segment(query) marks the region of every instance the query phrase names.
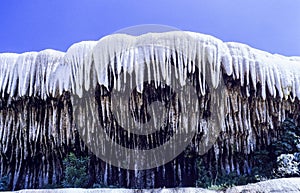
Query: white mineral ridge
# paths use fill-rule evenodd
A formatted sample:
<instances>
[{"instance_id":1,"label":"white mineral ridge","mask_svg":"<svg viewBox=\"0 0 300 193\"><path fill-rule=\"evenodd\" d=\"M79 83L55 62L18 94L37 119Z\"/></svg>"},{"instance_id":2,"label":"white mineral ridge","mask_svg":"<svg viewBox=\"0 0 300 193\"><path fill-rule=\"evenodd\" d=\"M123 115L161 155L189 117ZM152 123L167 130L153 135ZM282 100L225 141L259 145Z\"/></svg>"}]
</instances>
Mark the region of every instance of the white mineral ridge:
<instances>
[{"instance_id":1,"label":"white mineral ridge","mask_svg":"<svg viewBox=\"0 0 300 193\"><path fill-rule=\"evenodd\" d=\"M113 73L114 81L122 71L130 74L134 72L137 74L136 83L145 80L143 71L146 67L153 70L147 74L149 79L170 81L169 68L173 57L178 67L175 76L184 86L187 72L193 73L196 65L205 78L210 77L214 87L219 85L221 67L229 75L240 81L241 86L246 86L249 97L250 80L256 90L256 84L260 82L262 89L261 96L264 100L268 89L270 96L293 100L300 97L300 57L287 57L258 50L243 44L231 42L225 43L218 39L208 35L191 32L174 31L161 33L150 33L139 36L133 36L122 34L115 34L104 37L98 41L86 41L74 44L65 53L52 50L44 50L40 52L29 52L20 54L6 53L0 54L0 92L3 96L6 92L10 97L39 96L43 98L60 94L64 91L69 91L82 97L83 89L87 90L98 82L108 88L110 69ZM204 84L208 80L204 79L201 83L201 93L205 94ZM208 69L204 68L208 63L211 74L207 77ZM143 90L142 86L138 86L138 91ZM115 83L115 89L121 86Z\"/></svg>"}]
</instances>

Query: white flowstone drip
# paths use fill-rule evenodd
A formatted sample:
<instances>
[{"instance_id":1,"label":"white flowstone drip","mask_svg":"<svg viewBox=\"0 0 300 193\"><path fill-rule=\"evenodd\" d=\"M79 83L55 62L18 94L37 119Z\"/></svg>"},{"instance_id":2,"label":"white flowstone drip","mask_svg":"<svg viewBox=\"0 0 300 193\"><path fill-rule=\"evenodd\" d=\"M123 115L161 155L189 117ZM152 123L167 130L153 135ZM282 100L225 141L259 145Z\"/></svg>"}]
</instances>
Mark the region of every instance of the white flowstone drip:
<instances>
[{"instance_id":1,"label":"white flowstone drip","mask_svg":"<svg viewBox=\"0 0 300 193\"><path fill-rule=\"evenodd\" d=\"M35 85L36 86L35 93L39 93L34 96L39 96L39 95L44 99L45 99L50 96L54 96L61 95L64 90L68 90L69 72L69 71L62 62L63 56L66 55L62 52L60 52L53 50L44 50L40 52L39 52L36 59L36 63L34 64L37 68L35 72L36 76Z\"/></svg>"},{"instance_id":2,"label":"white flowstone drip","mask_svg":"<svg viewBox=\"0 0 300 193\"><path fill-rule=\"evenodd\" d=\"M0 69L0 74L1 72L0 81L0 88L2 95L2 97L4 97L4 93L14 93L11 90L12 86L14 89L16 86L16 81L14 78L16 73L14 73L16 68L16 63L19 55L18 54L10 53L2 53L4 54L0 54L0 64L1 62Z\"/></svg>"},{"instance_id":3,"label":"white flowstone drip","mask_svg":"<svg viewBox=\"0 0 300 193\"><path fill-rule=\"evenodd\" d=\"M115 34L107 36L97 41L87 41L74 44L64 53L52 50L45 50L37 53L31 52L20 54L4 53L0 54L0 90L3 96L5 92L12 97L32 96L39 96L43 98L60 94L65 90L70 90L80 96L82 95L82 89L89 90L91 81L95 85L94 77L98 83L109 88L109 69L113 70L114 80L123 71L130 74L134 72L138 74L136 79L137 83L143 81L143 73L139 73L146 67L153 69L153 73L148 72L147 79L164 80L170 83L170 75L169 71L172 57L178 67L175 75L183 86L188 73L193 73L197 65L204 78L206 71L204 63L208 62L211 67L211 81L214 86L218 86L221 66L227 75L232 75L234 79L239 79L241 86L246 86L247 96L249 96L250 79L255 90L258 81L261 85L261 98L266 99L267 89L271 96L294 100L296 97L300 98L300 57L287 57L258 50L243 44L230 42L225 43L218 39L211 36L192 32L177 32L153 33L145 34L137 37L123 34ZM201 83L201 93L205 94L204 85L207 80L203 79Z\"/></svg>"},{"instance_id":4,"label":"white flowstone drip","mask_svg":"<svg viewBox=\"0 0 300 193\"><path fill-rule=\"evenodd\" d=\"M94 81L93 74L91 74L92 72L92 50L96 44L98 42L94 41L82 41L84 42L77 43L72 45L67 51L65 56L64 57L64 62L65 70L71 74L67 74L66 79L69 75L71 80L66 80L62 82L65 82L66 88L68 88L68 83L72 84L71 85L70 87L73 93L75 93L79 96L81 97L83 88L88 91L90 87L90 81ZM69 67L69 72L68 70Z\"/></svg>"},{"instance_id":5,"label":"white flowstone drip","mask_svg":"<svg viewBox=\"0 0 300 193\"><path fill-rule=\"evenodd\" d=\"M289 97L293 101L297 95L299 100L300 94L300 66L299 57L286 57L276 54L273 55L269 53L259 50L255 49L243 44L230 42L231 43L226 43L230 51L230 54L232 58L234 71L233 75L234 79L240 79L241 85L242 86L246 85L248 89L250 83L249 79L251 79L254 87L256 90L256 84L260 81L262 92L262 98L266 100L266 91L268 88L269 94L275 98L277 93L281 99L283 98L288 99Z\"/></svg>"},{"instance_id":6,"label":"white flowstone drip","mask_svg":"<svg viewBox=\"0 0 300 193\"><path fill-rule=\"evenodd\" d=\"M16 98L26 96L38 96L45 99L49 96L54 96L57 90L58 94L62 94L63 90L68 90L69 71L62 62L62 58L65 54L61 52L53 50L45 50L38 52L28 52L20 54L16 54L6 53L0 54L1 84L0 92L1 92L3 97L5 93L12 97Z\"/></svg>"}]
</instances>

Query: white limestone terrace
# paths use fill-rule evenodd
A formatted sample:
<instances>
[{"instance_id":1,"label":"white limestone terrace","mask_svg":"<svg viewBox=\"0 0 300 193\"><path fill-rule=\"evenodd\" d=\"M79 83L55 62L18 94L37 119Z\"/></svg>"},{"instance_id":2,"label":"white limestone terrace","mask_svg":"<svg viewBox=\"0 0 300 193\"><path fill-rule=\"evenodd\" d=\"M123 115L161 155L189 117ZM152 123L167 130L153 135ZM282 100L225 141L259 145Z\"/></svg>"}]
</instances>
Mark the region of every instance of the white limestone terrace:
<instances>
[{"instance_id":1,"label":"white limestone terrace","mask_svg":"<svg viewBox=\"0 0 300 193\"><path fill-rule=\"evenodd\" d=\"M299 192L300 186L300 178L283 178L279 179L274 179L260 182L241 186L236 186L229 188L221 190L213 190L198 188L170 188L148 189L110 189L106 188L96 189L83 189L79 188L61 189L40 189L36 190L30 189L26 189L14 192L18 193L107 193L111 192L120 193L133 193L137 192L142 193L178 193L176 192L183 193L236 193L245 192L263 192L267 193L272 192L279 192L277 193L284 192Z\"/></svg>"},{"instance_id":2,"label":"white limestone terrace","mask_svg":"<svg viewBox=\"0 0 300 193\"><path fill-rule=\"evenodd\" d=\"M241 86L246 86L247 96L250 96L249 89L251 80L255 89L258 81L261 85L261 98L266 99L267 89L271 96L293 101L296 97L300 100L300 57L287 57L258 50L241 43L225 42L211 36L193 32L174 31L161 33L150 33L139 36L133 36L122 34L115 34L104 37L98 41L86 41L73 44L66 53L49 49L38 52L28 52L20 54L10 53L0 53L0 93L2 97L6 94L13 98L37 96L43 99L68 91L81 96L84 88L86 90L97 83L109 87L108 76L109 68L113 70L114 80L122 70L130 73L134 71L139 75L138 79L143 79L143 73L137 73L150 65L157 71L147 77L157 80L163 79L167 81L172 76L168 72L171 57L175 58L178 65L178 72L176 76L184 85L187 73L193 73L197 64L202 74L206 72L204 63L208 62L213 70L211 76L214 86L218 86L220 70L224 70L226 74L240 81ZM205 89L201 88L202 94L205 94ZM200 85L205 86L204 79ZM116 63L112 66L112 59ZM118 84L114 84L115 88L118 88Z\"/></svg>"}]
</instances>

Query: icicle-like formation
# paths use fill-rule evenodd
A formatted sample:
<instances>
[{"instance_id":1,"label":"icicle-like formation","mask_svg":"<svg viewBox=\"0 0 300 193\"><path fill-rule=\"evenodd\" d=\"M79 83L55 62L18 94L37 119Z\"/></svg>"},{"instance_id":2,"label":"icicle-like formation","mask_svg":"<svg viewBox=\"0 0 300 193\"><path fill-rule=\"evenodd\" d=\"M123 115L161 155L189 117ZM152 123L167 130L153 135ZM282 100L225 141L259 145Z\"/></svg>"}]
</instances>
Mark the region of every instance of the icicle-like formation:
<instances>
[{"instance_id":1,"label":"icicle-like formation","mask_svg":"<svg viewBox=\"0 0 300 193\"><path fill-rule=\"evenodd\" d=\"M15 72L16 67L16 63L19 55L17 54L7 53L3 53L5 54L0 54L0 60L1 66L0 64L1 75L0 79L1 83L0 92L2 93L2 97L4 97L4 94L7 93L14 93L11 90L12 86L15 90L16 84L16 79L13 79L18 76Z\"/></svg>"},{"instance_id":2,"label":"icicle-like formation","mask_svg":"<svg viewBox=\"0 0 300 193\"><path fill-rule=\"evenodd\" d=\"M66 69L64 64L61 63L64 53L53 50L44 50L40 52L29 52L21 54L14 54L8 53L0 54L1 82L1 86L0 91L2 95L7 94L11 97L16 98L26 96L39 96L45 100L48 96L53 96L57 90L60 95L63 90L68 90L69 69Z\"/></svg>"},{"instance_id":3,"label":"icicle-like formation","mask_svg":"<svg viewBox=\"0 0 300 193\"><path fill-rule=\"evenodd\" d=\"M40 52L39 52L36 58L35 65L36 70L31 73L35 74L35 80L32 80L33 84L35 87L34 96L41 96L41 98L45 99L50 96L56 96L61 95L64 90L68 90L69 69L66 69L64 63L63 65L62 60L64 53L53 50L45 50ZM19 96L24 96L23 94Z\"/></svg>"},{"instance_id":4,"label":"icicle-like formation","mask_svg":"<svg viewBox=\"0 0 300 193\"><path fill-rule=\"evenodd\" d=\"M82 95L83 89L88 90L89 90L90 86L90 77L93 77L92 72L92 56L91 58L92 50L97 42L95 41L86 41L78 43L77 43L71 46L66 53L65 57L64 58L64 62L65 66L70 68L71 77L70 80L72 92L77 94L77 95L81 97Z\"/></svg>"},{"instance_id":5,"label":"icicle-like formation","mask_svg":"<svg viewBox=\"0 0 300 193\"><path fill-rule=\"evenodd\" d=\"M170 74L171 59L173 59L177 66L178 71L175 75L183 86L187 77L187 73L192 73L195 71L195 67L199 67L199 73L203 73L204 77L207 72L205 69L205 65L208 61L211 67L211 76L213 85L217 87L219 80L221 61L230 62L228 47L219 40L211 36L188 32L168 32L166 33L150 33L136 37L123 34L117 34L105 37L99 40L93 51L92 55L96 70L99 84L109 88L108 76L109 70L107 69L111 68L115 78L121 71L121 69L130 74L134 71L137 75L136 84L139 85L144 79L144 73L142 73L146 67L149 69L153 68L153 73L148 73L146 77L155 81L156 83L163 79L168 84L170 81L171 74ZM205 80L202 80L201 89L204 93ZM231 74L231 68L226 66L226 70Z\"/></svg>"},{"instance_id":6,"label":"icicle-like formation","mask_svg":"<svg viewBox=\"0 0 300 193\"><path fill-rule=\"evenodd\" d=\"M226 43L230 51L230 54L232 58L232 63L234 71L233 77L240 80L241 86L246 86L248 91L250 84L250 78L255 89L258 82L261 84L261 93L263 99L266 99L266 93L267 89L272 97L276 98L278 94L281 99L283 98L287 99L289 98L293 101L297 95L299 100L300 97L300 64L299 57L285 57L277 54L273 55L269 53L260 50L254 49L246 45L238 43ZM249 91L247 94L249 95Z\"/></svg>"},{"instance_id":7,"label":"icicle-like formation","mask_svg":"<svg viewBox=\"0 0 300 193\"><path fill-rule=\"evenodd\" d=\"M82 42L72 45L65 54L63 53L51 50L45 50L38 53L34 52L19 54L4 53L0 55L0 66L1 70L0 79L0 91L3 97L4 93L12 97L33 96L40 96L43 98L57 94L61 94L63 90L70 90L81 97L83 88L87 91L90 87L90 80L95 85L94 77L99 84L109 87L109 71L112 70L115 81L117 75L120 74L122 69L130 74L134 71L138 74L138 70L142 71L146 67L150 66L154 68L154 74L149 73L147 77L157 80L163 79L167 81L170 76L168 72L171 58L175 59L178 66L178 72L180 83L185 84L186 72L193 73L196 66L200 67L199 73L204 73L205 78L205 71L203 63L207 61L210 63L212 70L212 83L217 86L221 66L228 76L232 75L234 79L239 79L241 86L246 86L247 90L247 96L249 96L250 79L255 90L258 82L261 86L261 97L266 100L267 90L271 96L288 99L289 98L293 101L296 97L300 98L300 57L287 57L258 50L243 44L230 42L225 44L220 40L211 36L201 34L192 32L167 32L165 33L151 33L142 35L137 37L123 34L116 34L104 37L98 41L90 41ZM139 74L136 81L143 81L143 74ZM205 85L206 80L202 80L201 85ZM201 88L203 95L205 89Z\"/></svg>"}]
</instances>

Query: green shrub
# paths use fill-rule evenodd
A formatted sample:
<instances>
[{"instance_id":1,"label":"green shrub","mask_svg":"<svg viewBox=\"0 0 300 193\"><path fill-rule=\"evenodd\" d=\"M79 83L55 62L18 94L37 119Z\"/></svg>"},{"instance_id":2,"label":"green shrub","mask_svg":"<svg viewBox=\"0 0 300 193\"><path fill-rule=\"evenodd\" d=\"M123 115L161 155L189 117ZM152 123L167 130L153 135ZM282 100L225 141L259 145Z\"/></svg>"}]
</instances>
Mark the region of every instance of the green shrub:
<instances>
[{"instance_id":1,"label":"green shrub","mask_svg":"<svg viewBox=\"0 0 300 193\"><path fill-rule=\"evenodd\" d=\"M9 180L8 176L4 176L0 178L0 191L7 191L8 189Z\"/></svg>"},{"instance_id":2,"label":"green shrub","mask_svg":"<svg viewBox=\"0 0 300 193\"><path fill-rule=\"evenodd\" d=\"M276 142L272 145L275 150L275 155L278 156L281 154L288 154L292 153L299 152L300 136L300 128L296 126L294 121L291 119L286 119L283 123L282 125L283 131L282 137Z\"/></svg>"},{"instance_id":3,"label":"green shrub","mask_svg":"<svg viewBox=\"0 0 300 193\"><path fill-rule=\"evenodd\" d=\"M197 165L198 174L198 178L195 183L196 187L208 188L208 187L212 186L213 183L210 176L210 173L204 163L201 157L198 157L196 161Z\"/></svg>"},{"instance_id":4,"label":"green shrub","mask_svg":"<svg viewBox=\"0 0 300 193\"><path fill-rule=\"evenodd\" d=\"M64 188L80 188L78 187L84 188L88 186L89 178L89 176L87 170L89 159L88 157L83 157L77 158L74 153L70 153L63 161L64 169L64 178L62 184Z\"/></svg>"},{"instance_id":5,"label":"green shrub","mask_svg":"<svg viewBox=\"0 0 300 193\"><path fill-rule=\"evenodd\" d=\"M251 173L252 178L253 176L254 182L262 181L273 178L273 174L274 168L276 164L276 157L274 156L272 151L264 149L257 151L253 153L254 165L251 172Z\"/></svg>"}]
</instances>

